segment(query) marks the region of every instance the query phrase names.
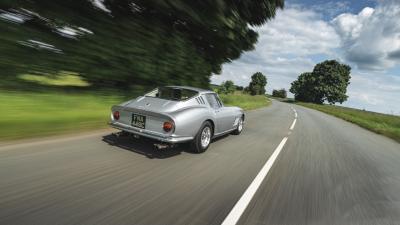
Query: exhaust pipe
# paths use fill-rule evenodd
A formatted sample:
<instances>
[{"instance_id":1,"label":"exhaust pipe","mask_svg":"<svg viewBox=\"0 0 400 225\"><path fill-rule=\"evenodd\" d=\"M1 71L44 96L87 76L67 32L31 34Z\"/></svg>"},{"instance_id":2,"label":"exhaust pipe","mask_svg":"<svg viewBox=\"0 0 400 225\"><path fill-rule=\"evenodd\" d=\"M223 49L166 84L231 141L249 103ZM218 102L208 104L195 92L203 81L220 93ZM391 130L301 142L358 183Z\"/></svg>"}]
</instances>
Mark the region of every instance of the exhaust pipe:
<instances>
[{"instance_id":1,"label":"exhaust pipe","mask_svg":"<svg viewBox=\"0 0 400 225\"><path fill-rule=\"evenodd\" d=\"M154 146L157 150L162 150L175 147L176 146L175 144L163 143L155 143Z\"/></svg>"},{"instance_id":2,"label":"exhaust pipe","mask_svg":"<svg viewBox=\"0 0 400 225\"><path fill-rule=\"evenodd\" d=\"M113 132L112 134L113 136L118 138L119 137L123 137L131 135L129 133L124 131L119 131L121 132Z\"/></svg>"},{"instance_id":3,"label":"exhaust pipe","mask_svg":"<svg viewBox=\"0 0 400 225\"><path fill-rule=\"evenodd\" d=\"M159 143L155 143L154 145L157 150L161 150L166 149L170 147L169 144Z\"/></svg>"}]
</instances>

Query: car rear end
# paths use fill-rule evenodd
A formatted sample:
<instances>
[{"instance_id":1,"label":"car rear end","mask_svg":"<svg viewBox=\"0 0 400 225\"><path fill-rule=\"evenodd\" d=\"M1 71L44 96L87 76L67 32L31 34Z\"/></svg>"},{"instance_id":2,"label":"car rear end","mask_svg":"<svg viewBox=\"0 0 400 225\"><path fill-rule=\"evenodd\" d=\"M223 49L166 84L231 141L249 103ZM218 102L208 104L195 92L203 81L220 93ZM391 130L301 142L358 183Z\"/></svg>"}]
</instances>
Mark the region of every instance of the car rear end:
<instances>
[{"instance_id":1,"label":"car rear end","mask_svg":"<svg viewBox=\"0 0 400 225\"><path fill-rule=\"evenodd\" d=\"M132 108L120 106L114 106L112 109L110 125L114 128L130 133L164 142L171 143L175 143L188 141L192 139L191 137L185 137L174 135L175 125L173 118L172 118L166 114L153 112L151 111Z\"/></svg>"},{"instance_id":2,"label":"car rear end","mask_svg":"<svg viewBox=\"0 0 400 225\"><path fill-rule=\"evenodd\" d=\"M146 95L125 103L118 105L112 107L110 126L123 131L157 140L162 142L173 143L184 142L192 140L194 137L178 135L175 134L175 122L173 117L169 114L179 109L185 104L184 102L197 94L196 92L192 93L188 93L181 89L167 88L163 87L162 92L153 91ZM178 89L180 93L173 92Z\"/></svg>"}]
</instances>

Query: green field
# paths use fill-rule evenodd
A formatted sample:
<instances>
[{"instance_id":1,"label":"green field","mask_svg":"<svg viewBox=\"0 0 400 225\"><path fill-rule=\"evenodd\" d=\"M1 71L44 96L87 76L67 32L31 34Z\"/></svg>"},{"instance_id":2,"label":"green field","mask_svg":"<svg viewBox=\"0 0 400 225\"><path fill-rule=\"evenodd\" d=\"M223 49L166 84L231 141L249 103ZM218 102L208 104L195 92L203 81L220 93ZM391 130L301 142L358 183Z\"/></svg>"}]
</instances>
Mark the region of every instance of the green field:
<instances>
[{"instance_id":1,"label":"green field","mask_svg":"<svg viewBox=\"0 0 400 225\"><path fill-rule=\"evenodd\" d=\"M130 96L126 97L126 94L114 95L107 93L93 93L89 92L85 93L49 92L42 93L32 92L20 92L0 91L0 115L0 141L39 137L61 134L73 133L97 129L106 128L110 113L110 107L114 104L116 104L135 96ZM226 105L234 105L248 109L253 109L271 104L265 96L252 96L239 94L220 96Z\"/></svg>"},{"instance_id":2,"label":"green field","mask_svg":"<svg viewBox=\"0 0 400 225\"><path fill-rule=\"evenodd\" d=\"M400 142L400 116L389 115L361 110L350 108L338 106L330 105L320 105L308 103L301 103L297 102L297 104L310 108L318 110L345 120L356 124L362 127L377 133L384 135L393 139Z\"/></svg>"},{"instance_id":3,"label":"green field","mask_svg":"<svg viewBox=\"0 0 400 225\"><path fill-rule=\"evenodd\" d=\"M271 101L265 96L260 95L258 96L253 96L245 94L239 93L241 92L237 92L234 94L229 95L225 95L223 94L219 95L224 104L228 106L237 106L242 108L245 110L250 110L259 108L267 106L271 104Z\"/></svg>"}]
</instances>

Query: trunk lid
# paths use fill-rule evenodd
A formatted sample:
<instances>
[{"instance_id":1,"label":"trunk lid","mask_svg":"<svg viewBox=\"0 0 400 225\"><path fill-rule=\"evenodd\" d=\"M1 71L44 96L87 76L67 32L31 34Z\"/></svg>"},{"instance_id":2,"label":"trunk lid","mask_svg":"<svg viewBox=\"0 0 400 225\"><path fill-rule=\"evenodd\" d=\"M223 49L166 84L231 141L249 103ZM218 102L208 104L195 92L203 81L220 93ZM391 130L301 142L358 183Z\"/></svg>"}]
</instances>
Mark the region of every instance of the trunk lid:
<instances>
[{"instance_id":1,"label":"trunk lid","mask_svg":"<svg viewBox=\"0 0 400 225\"><path fill-rule=\"evenodd\" d=\"M131 101L124 105L123 106L128 108L137 109L148 111L163 113L170 112L174 110L180 102L178 101L167 100L153 97L149 97L143 96L145 97L139 97L136 99Z\"/></svg>"}]
</instances>

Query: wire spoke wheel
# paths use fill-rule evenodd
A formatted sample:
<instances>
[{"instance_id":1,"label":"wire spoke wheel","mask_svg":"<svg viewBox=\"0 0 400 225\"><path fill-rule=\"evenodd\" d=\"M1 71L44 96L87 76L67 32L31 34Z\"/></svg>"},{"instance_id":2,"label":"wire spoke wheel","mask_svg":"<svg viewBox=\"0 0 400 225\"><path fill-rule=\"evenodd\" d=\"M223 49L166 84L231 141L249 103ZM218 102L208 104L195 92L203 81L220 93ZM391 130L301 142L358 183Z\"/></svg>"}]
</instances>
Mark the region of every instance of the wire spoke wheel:
<instances>
[{"instance_id":1,"label":"wire spoke wheel","mask_svg":"<svg viewBox=\"0 0 400 225\"><path fill-rule=\"evenodd\" d=\"M201 144L203 148L205 148L209 145L211 138L211 131L210 127L206 126L202 131L201 136Z\"/></svg>"},{"instance_id":2,"label":"wire spoke wheel","mask_svg":"<svg viewBox=\"0 0 400 225\"><path fill-rule=\"evenodd\" d=\"M238 124L238 128L237 128L239 132L241 132L243 128L243 121L240 117Z\"/></svg>"}]
</instances>

